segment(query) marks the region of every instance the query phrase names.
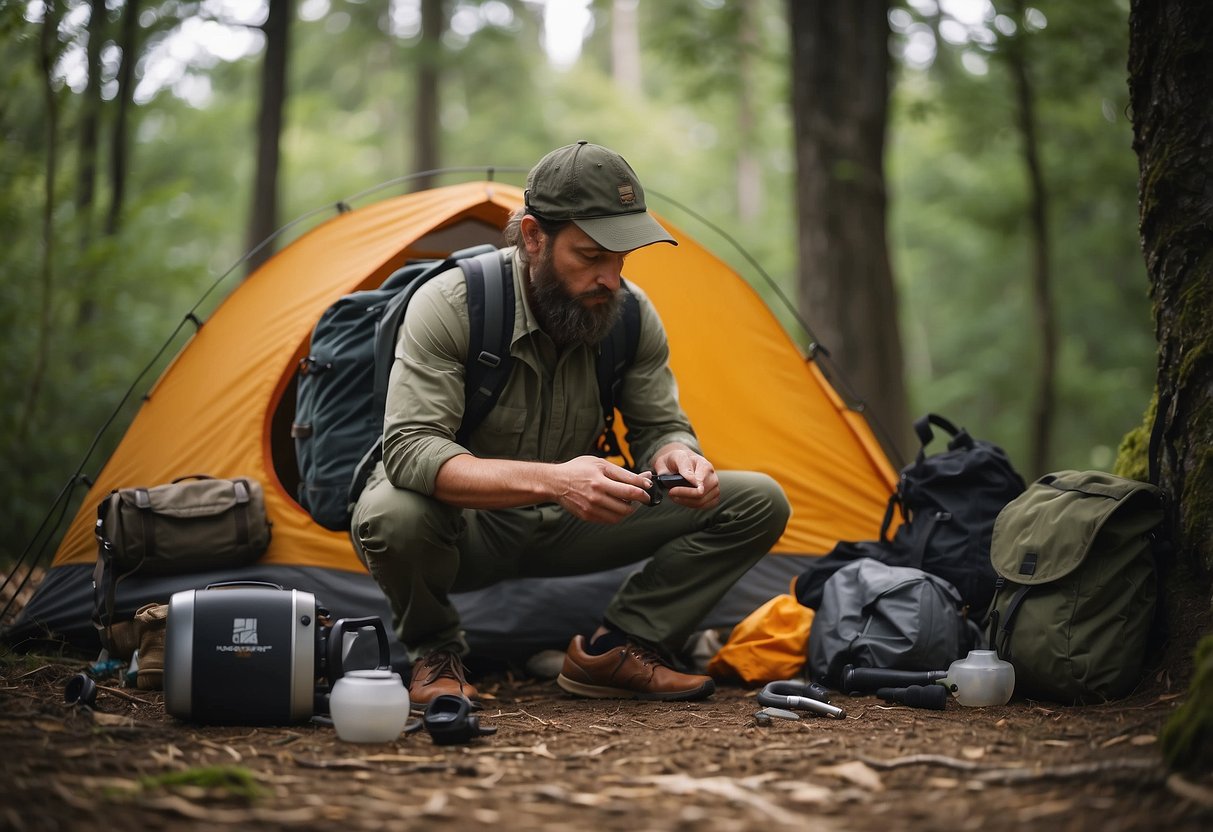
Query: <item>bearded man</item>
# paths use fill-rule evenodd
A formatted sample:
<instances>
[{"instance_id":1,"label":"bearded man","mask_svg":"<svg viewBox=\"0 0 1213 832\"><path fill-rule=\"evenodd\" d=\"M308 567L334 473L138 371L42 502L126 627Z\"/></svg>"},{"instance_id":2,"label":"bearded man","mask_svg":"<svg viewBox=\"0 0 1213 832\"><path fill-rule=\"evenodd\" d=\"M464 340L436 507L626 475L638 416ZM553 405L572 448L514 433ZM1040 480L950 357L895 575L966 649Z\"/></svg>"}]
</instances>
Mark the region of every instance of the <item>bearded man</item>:
<instances>
[{"instance_id":1,"label":"bearded man","mask_svg":"<svg viewBox=\"0 0 1213 832\"><path fill-rule=\"evenodd\" d=\"M409 690L412 703L422 707L443 693L478 698L461 662L468 649L449 593L479 589L510 578L584 574L648 560L621 585L593 633L573 635L557 684L571 694L588 697L675 700L703 698L715 691L711 677L679 671L669 658L722 596L781 537L791 511L776 481L756 472L719 471L701 454L694 431L678 401L665 332L657 312L639 287L622 281L626 255L646 245L677 242L647 211L642 188L628 162L609 149L582 141L548 153L528 174L525 203L506 225L504 257L511 258L515 303L510 376L494 408L462 445L456 439L466 401L463 383L470 328L465 279L458 267L429 281L411 299L399 333L385 416L383 455L355 506L351 530L360 557L388 598L396 632L414 662ZM595 364L598 344L614 327L625 291L638 299L640 328L635 361L624 371L618 402L639 473L614 464L594 453L604 425ZM649 506L655 474L680 474L688 484L668 490L668 498ZM687 291L694 291L694 275L686 275Z\"/></svg>"}]
</instances>

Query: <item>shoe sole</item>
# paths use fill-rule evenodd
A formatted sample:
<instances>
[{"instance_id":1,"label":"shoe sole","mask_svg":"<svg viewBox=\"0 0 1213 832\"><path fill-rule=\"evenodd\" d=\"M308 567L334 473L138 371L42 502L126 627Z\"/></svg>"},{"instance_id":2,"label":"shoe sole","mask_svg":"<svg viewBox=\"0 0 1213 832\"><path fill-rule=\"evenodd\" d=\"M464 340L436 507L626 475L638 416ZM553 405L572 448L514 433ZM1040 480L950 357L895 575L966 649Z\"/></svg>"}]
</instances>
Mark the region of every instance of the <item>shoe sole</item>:
<instances>
[{"instance_id":1,"label":"shoe sole","mask_svg":"<svg viewBox=\"0 0 1213 832\"><path fill-rule=\"evenodd\" d=\"M665 692L645 692L606 686L591 685L575 681L560 673L556 680L559 687L569 693L586 698L607 699L628 699L666 701L681 701L705 698L713 694L715 690L714 680L709 679L699 687L683 691Z\"/></svg>"},{"instance_id":2,"label":"shoe sole","mask_svg":"<svg viewBox=\"0 0 1213 832\"><path fill-rule=\"evenodd\" d=\"M423 715L427 709L432 699L422 702L415 702L410 696L410 712L415 715ZM484 705L482 701L478 699L471 699L464 697L469 702L469 710L474 713L479 712L484 710Z\"/></svg>"}]
</instances>

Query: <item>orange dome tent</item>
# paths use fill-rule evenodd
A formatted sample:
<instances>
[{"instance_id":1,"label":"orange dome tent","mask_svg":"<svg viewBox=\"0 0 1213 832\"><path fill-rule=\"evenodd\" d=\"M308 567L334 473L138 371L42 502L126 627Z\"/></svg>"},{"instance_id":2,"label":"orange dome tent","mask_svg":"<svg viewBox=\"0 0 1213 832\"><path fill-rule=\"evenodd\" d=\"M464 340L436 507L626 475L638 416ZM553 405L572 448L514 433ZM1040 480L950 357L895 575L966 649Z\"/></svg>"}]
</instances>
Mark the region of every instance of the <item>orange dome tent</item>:
<instances>
[{"instance_id":1,"label":"orange dome tent","mask_svg":"<svg viewBox=\"0 0 1213 832\"><path fill-rule=\"evenodd\" d=\"M442 255L478 242L500 243L500 229L523 198L520 189L495 182L473 182L400 196L338 214L290 243L230 293L161 375L85 498L60 544L48 576L18 623L17 631L51 630L75 641L95 639L90 622L95 508L113 488L164 483L188 474L253 477L263 484L274 537L262 562L233 574L126 580L119 587L119 618L149 600L165 600L172 591L226 578L262 579L314 592L336 615L388 615L386 604L355 555L347 535L319 527L292 497L298 480L291 436L296 368L320 314L343 294L376 286L409 259ZM897 477L862 416L848 408L813 361L806 360L755 291L736 272L680 230L661 219L681 245L648 247L630 255L625 276L646 290L664 319L683 405L699 434L705 454L718 467L763 470L785 488L794 510L790 525L772 553L723 601L704 626L729 626L768 598L786 590L789 578L805 567L795 555L822 554L839 541L874 538ZM519 581L457 598L474 648L505 638L514 646L562 645L587 615L591 624L622 576ZM505 608L518 609L518 621L501 620ZM526 614L523 598L532 600L540 615Z\"/></svg>"}]
</instances>

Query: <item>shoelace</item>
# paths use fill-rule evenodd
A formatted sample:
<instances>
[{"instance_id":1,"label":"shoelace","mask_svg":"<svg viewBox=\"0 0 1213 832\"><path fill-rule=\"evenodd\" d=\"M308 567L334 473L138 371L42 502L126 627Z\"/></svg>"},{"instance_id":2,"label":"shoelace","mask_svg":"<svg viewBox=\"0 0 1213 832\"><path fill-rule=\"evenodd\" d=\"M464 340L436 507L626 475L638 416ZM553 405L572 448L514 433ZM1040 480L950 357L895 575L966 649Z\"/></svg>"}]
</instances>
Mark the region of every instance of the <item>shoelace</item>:
<instances>
[{"instance_id":1,"label":"shoelace","mask_svg":"<svg viewBox=\"0 0 1213 832\"><path fill-rule=\"evenodd\" d=\"M647 667L656 666L661 666L670 667L671 665L656 649L634 642L629 642L624 650L630 653Z\"/></svg>"},{"instance_id":2,"label":"shoelace","mask_svg":"<svg viewBox=\"0 0 1213 832\"><path fill-rule=\"evenodd\" d=\"M466 683L462 663L457 654L449 651L435 651L424 658L422 662L430 668L430 672L424 684L432 684L436 679L446 676L457 680L461 685Z\"/></svg>"}]
</instances>

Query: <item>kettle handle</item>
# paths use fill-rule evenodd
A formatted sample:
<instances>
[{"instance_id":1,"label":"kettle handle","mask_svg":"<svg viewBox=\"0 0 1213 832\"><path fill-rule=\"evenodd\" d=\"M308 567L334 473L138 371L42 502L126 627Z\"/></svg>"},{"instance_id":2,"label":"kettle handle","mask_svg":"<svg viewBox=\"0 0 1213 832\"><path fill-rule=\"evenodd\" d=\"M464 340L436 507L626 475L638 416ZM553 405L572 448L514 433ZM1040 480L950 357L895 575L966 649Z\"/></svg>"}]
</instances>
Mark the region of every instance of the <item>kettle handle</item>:
<instances>
[{"instance_id":1,"label":"kettle handle","mask_svg":"<svg viewBox=\"0 0 1213 832\"><path fill-rule=\"evenodd\" d=\"M372 616L359 618L342 618L334 622L327 636L326 651L326 675L331 686L343 675L342 650L345 632L355 632L362 629L371 628L375 630L378 644L379 656L378 669L390 669L390 650L385 626L380 618Z\"/></svg>"}]
</instances>

